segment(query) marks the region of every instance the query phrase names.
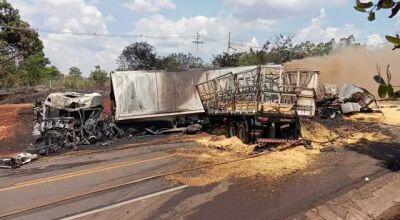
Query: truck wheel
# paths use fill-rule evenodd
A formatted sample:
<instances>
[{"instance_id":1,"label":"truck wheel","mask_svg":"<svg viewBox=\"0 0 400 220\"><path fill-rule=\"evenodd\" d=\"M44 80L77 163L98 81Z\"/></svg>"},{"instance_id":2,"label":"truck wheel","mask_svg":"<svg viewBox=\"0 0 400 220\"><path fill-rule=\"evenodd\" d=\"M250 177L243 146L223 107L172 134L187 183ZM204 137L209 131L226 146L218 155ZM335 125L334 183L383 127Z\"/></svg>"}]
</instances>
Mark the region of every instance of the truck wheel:
<instances>
[{"instance_id":1,"label":"truck wheel","mask_svg":"<svg viewBox=\"0 0 400 220\"><path fill-rule=\"evenodd\" d=\"M238 138L245 144L249 144L250 142L249 132L247 131L246 126L244 123L239 123L238 130Z\"/></svg>"},{"instance_id":2,"label":"truck wheel","mask_svg":"<svg viewBox=\"0 0 400 220\"><path fill-rule=\"evenodd\" d=\"M234 121L233 121L229 123L228 130L228 135L229 139L231 137L237 136L239 132L238 123Z\"/></svg>"}]
</instances>

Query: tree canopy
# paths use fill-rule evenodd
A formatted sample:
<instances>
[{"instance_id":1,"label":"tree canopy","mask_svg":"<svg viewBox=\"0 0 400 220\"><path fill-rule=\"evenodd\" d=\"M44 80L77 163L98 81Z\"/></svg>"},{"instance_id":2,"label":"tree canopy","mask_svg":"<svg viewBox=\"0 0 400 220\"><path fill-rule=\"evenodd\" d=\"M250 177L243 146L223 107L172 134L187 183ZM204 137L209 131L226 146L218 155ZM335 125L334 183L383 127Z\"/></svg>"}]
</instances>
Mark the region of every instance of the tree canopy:
<instances>
[{"instance_id":1,"label":"tree canopy","mask_svg":"<svg viewBox=\"0 0 400 220\"><path fill-rule=\"evenodd\" d=\"M183 70L191 68L194 68L202 66L203 61L199 58L195 57L190 53L186 54L182 53L172 53L165 57L161 57L157 58L157 66L156 64L157 69L174 70Z\"/></svg>"},{"instance_id":2,"label":"tree canopy","mask_svg":"<svg viewBox=\"0 0 400 220\"><path fill-rule=\"evenodd\" d=\"M70 76L81 77L82 75L82 74L81 70L77 67L71 67L69 70L68 75Z\"/></svg>"},{"instance_id":3,"label":"tree canopy","mask_svg":"<svg viewBox=\"0 0 400 220\"><path fill-rule=\"evenodd\" d=\"M251 49L247 52L235 53L229 54L225 53L214 56L212 63L214 66L223 67L229 67L253 65L259 65L271 63L277 64L281 64L297 59L302 59L307 57L328 55L334 50L336 43L333 39L331 41L323 43L313 43L309 41L298 43L299 44L294 43L294 36L288 36L278 35L273 39L266 42L261 50L255 50ZM351 36L349 38L345 38L339 43L345 46L352 45Z\"/></svg>"},{"instance_id":4,"label":"tree canopy","mask_svg":"<svg viewBox=\"0 0 400 220\"><path fill-rule=\"evenodd\" d=\"M106 82L109 80L108 73L99 66L95 66L95 68L91 73L89 78L95 82L96 86L105 86Z\"/></svg>"},{"instance_id":5,"label":"tree canopy","mask_svg":"<svg viewBox=\"0 0 400 220\"><path fill-rule=\"evenodd\" d=\"M124 49L119 57L117 61L118 66L118 70L126 71L141 70L161 69L166 70L181 70L198 67L202 66L203 62L200 58L195 57L190 53L186 54L182 53L172 53L166 56L158 56L154 49L154 47L146 42L135 42Z\"/></svg>"},{"instance_id":6,"label":"tree canopy","mask_svg":"<svg viewBox=\"0 0 400 220\"><path fill-rule=\"evenodd\" d=\"M126 47L122 52L117 62L118 64L118 69L126 71L129 70L146 70L153 69L156 65L156 54L154 51L154 47L146 42L136 42Z\"/></svg>"},{"instance_id":7,"label":"tree canopy","mask_svg":"<svg viewBox=\"0 0 400 220\"><path fill-rule=\"evenodd\" d=\"M2 86L15 84L26 85L35 85L46 79L50 80L59 77L61 74L55 66L50 66L50 61L45 56L43 50L43 44L39 37L38 32L31 28L27 22L22 20L17 9L14 8L10 3L5 0L0 0L0 85Z\"/></svg>"}]
</instances>

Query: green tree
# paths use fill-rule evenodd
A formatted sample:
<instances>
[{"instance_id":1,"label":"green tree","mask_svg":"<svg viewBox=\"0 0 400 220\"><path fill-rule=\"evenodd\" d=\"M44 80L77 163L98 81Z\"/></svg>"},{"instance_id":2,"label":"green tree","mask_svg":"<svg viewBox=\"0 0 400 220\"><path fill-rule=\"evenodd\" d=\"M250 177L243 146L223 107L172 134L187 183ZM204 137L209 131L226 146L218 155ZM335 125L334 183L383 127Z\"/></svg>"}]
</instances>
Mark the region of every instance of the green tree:
<instances>
[{"instance_id":1,"label":"green tree","mask_svg":"<svg viewBox=\"0 0 400 220\"><path fill-rule=\"evenodd\" d=\"M39 34L35 30L31 29L28 23L22 20L17 9L13 8L13 6L5 0L0 0L0 24L1 28L0 35L0 43L2 46L0 50L0 54L8 56L10 60L18 58L20 60L29 56L33 54L39 53L43 51L43 43L39 38Z\"/></svg>"},{"instance_id":2,"label":"green tree","mask_svg":"<svg viewBox=\"0 0 400 220\"><path fill-rule=\"evenodd\" d=\"M200 58L198 58L194 57L191 53L186 54L182 53L172 53L166 57L162 57L157 59L157 69L176 70L183 70L192 68L201 67L203 62Z\"/></svg>"},{"instance_id":3,"label":"green tree","mask_svg":"<svg viewBox=\"0 0 400 220\"><path fill-rule=\"evenodd\" d=\"M50 80L54 80L58 78L61 74L59 70L54 66L50 66L49 67L50 63L49 59L45 58L42 53L38 53L29 56L20 63L18 73L22 85L31 86L36 85L45 81Z\"/></svg>"},{"instance_id":4,"label":"green tree","mask_svg":"<svg viewBox=\"0 0 400 220\"><path fill-rule=\"evenodd\" d=\"M109 80L108 73L104 70L102 70L100 66L95 66L95 68L92 72L91 70L90 78L93 82L94 80L95 85L99 87L104 86L105 86L107 81Z\"/></svg>"},{"instance_id":5,"label":"green tree","mask_svg":"<svg viewBox=\"0 0 400 220\"><path fill-rule=\"evenodd\" d=\"M155 69L157 63L156 54L154 51L154 47L146 42L136 42L126 47L122 52L117 61L118 66L118 70L126 71L137 70L144 70Z\"/></svg>"},{"instance_id":6,"label":"green tree","mask_svg":"<svg viewBox=\"0 0 400 220\"><path fill-rule=\"evenodd\" d=\"M251 48L249 52L241 53L239 55L238 62L238 66L247 66L264 64L266 61L266 55L265 51L255 51L252 49Z\"/></svg>"},{"instance_id":7,"label":"green tree","mask_svg":"<svg viewBox=\"0 0 400 220\"><path fill-rule=\"evenodd\" d=\"M392 18L396 16L400 10L400 2L396 2L393 0L383 0L364 2L359 1L361 0L356 0L356 4L354 7L356 10L362 13L367 13L368 15L368 20L373 22L376 18L376 12L380 10L391 10L391 12L388 18ZM399 35L393 36L389 36L389 35L385 37L388 41L394 44L394 46L393 50L398 49L400 48L400 37Z\"/></svg>"},{"instance_id":8,"label":"green tree","mask_svg":"<svg viewBox=\"0 0 400 220\"><path fill-rule=\"evenodd\" d=\"M39 35L35 30L31 29L28 23L22 20L17 9L5 0L0 0L0 77L2 85L20 84L25 85L34 85L42 81L47 78L51 79L60 75L59 71L53 66L49 66L50 64L49 60L44 56L43 49L43 42L39 39Z\"/></svg>"},{"instance_id":9,"label":"green tree","mask_svg":"<svg viewBox=\"0 0 400 220\"><path fill-rule=\"evenodd\" d=\"M224 53L221 55L217 55L213 57L212 63L214 66L221 67L234 67L238 66L238 62L240 54L239 53L227 54L229 53Z\"/></svg>"},{"instance_id":10,"label":"green tree","mask_svg":"<svg viewBox=\"0 0 400 220\"><path fill-rule=\"evenodd\" d=\"M73 89L83 86L83 81L86 79L83 79L81 70L77 67L71 67L69 70L68 74L64 79L64 85L65 87Z\"/></svg>"},{"instance_id":11,"label":"green tree","mask_svg":"<svg viewBox=\"0 0 400 220\"><path fill-rule=\"evenodd\" d=\"M267 41L264 45L262 50L256 50L251 49L247 52L228 54L225 53L220 55L215 56L212 62L214 66L225 67L245 66L254 65L261 65L271 63L280 64L291 61L295 59L301 59L313 56L322 56L330 54L334 50L337 45L341 45L344 47L356 45L351 39L355 38L351 36L343 39L343 42L336 44L334 39L328 42L323 43L323 42L316 44L309 41L295 44L293 40L293 36L289 36L278 35L274 39ZM344 43L348 41L348 43Z\"/></svg>"},{"instance_id":12,"label":"green tree","mask_svg":"<svg viewBox=\"0 0 400 220\"><path fill-rule=\"evenodd\" d=\"M68 75L78 77L78 78L82 77L82 73L80 69L77 67L73 67L69 68L69 70Z\"/></svg>"}]
</instances>

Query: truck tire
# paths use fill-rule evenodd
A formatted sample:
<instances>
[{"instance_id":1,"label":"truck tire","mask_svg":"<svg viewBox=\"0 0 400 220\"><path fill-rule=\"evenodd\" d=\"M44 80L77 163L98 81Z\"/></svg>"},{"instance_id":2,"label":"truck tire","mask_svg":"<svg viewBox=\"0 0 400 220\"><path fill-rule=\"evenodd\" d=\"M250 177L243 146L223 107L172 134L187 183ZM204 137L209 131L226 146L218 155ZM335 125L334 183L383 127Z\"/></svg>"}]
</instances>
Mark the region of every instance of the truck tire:
<instances>
[{"instance_id":1,"label":"truck tire","mask_svg":"<svg viewBox=\"0 0 400 220\"><path fill-rule=\"evenodd\" d=\"M239 124L238 127L238 138L245 144L249 144L250 142L250 137L246 124L242 122L243 123L237 123Z\"/></svg>"},{"instance_id":2,"label":"truck tire","mask_svg":"<svg viewBox=\"0 0 400 220\"><path fill-rule=\"evenodd\" d=\"M228 136L229 138L233 137L238 136L239 130L238 123L234 121L231 121L228 125Z\"/></svg>"}]
</instances>

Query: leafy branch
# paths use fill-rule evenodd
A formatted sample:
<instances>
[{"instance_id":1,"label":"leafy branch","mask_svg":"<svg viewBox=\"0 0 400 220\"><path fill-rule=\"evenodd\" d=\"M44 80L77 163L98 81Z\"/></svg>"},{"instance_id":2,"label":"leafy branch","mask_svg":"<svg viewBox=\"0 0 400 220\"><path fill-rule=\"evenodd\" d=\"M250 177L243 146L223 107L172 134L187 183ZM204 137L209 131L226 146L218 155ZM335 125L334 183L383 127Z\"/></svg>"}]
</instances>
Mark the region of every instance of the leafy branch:
<instances>
[{"instance_id":1,"label":"leafy branch","mask_svg":"<svg viewBox=\"0 0 400 220\"><path fill-rule=\"evenodd\" d=\"M397 91L395 92L393 87L391 83L392 77L390 69L390 65L388 65L386 71L387 78L387 82L385 81L381 75L380 69L378 65L377 68L378 74L373 77L374 80L379 84L378 93L379 97L383 99L387 97L389 98L387 99L393 99L400 98L400 91Z\"/></svg>"},{"instance_id":2,"label":"leafy branch","mask_svg":"<svg viewBox=\"0 0 400 220\"><path fill-rule=\"evenodd\" d=\"M400 3L399 1L389 0L379 0L376 4L372 1L366 2L361 2L360 0L356 0L356 5L354 6L355 10L356 10L363 13L368 13L368 20L373 22L376 18L376 12L382 9L385 10L391 10L391 15L390 13L389 18L392 18L396 16L400 10ZM386 36L386 39L390 42L394 44L394 46L393 50L398 49L400 49L400 39L399 35L395 35L397 36Z\"/></svg>"}]
</instances>

